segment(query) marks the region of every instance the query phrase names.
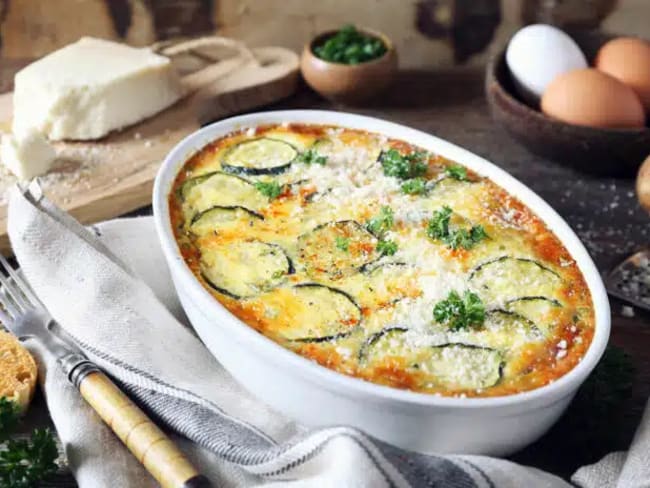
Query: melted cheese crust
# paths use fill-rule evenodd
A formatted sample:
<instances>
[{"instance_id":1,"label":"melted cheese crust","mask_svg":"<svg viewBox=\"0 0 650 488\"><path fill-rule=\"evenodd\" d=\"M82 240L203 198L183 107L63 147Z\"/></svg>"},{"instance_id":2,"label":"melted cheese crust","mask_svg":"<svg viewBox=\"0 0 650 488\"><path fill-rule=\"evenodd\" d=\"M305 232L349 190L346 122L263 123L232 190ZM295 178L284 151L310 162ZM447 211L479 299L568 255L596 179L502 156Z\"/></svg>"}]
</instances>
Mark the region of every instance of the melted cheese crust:
<instances>
[{"instance_id":1,"label":"melted cheese crust","mask_svg":"<svg viewBox=\"0 0 650 488\"><path fill-rule=\"evenodd\" d=\"M445 177L445 168L455 163L431 153L426 178L436 185L425 195L406 195L401 190L402 180L384 175L378 156L382 150L394 148L405 154L419 149L404 142L361 131L325 126L288 124L243 130L213 142L194 155L180 171L169 197L173 228L187 264L216 299L248 325L287 348L338 372L388 386L450 396L491 396L512 394L544 386L571 370L586 353L594 333L594 317L590 293L573 258L546 225L522 203L489 180L468 171L470 183ZM263 217L238 218L198 232L190 227L196 213L181 196L184 182L220 170L226 153L241 142L262 137L289 142L299 153L313 147L328 159L325 165L293 162L286 171L273 175L241 175L250 182L275 182L283 186L281 195L271 199L242 190L239 205ZM241 243L267 243L285 252L292 269L285 273L275 254L258 259L270 263L268 269L248 274L267 277L255 294L235 298L212 287L202 267L212 249L239 249ZM454 330L433 320L433 307L453 290L462 293L467 290L477 293L485 304L489 319L482 327ZM453 249L426 236L426 221L443 206L452 207L455 221L484 227L488 237L470 249ZM364 233L366 223L386 205L394 212L394 225L383 238L398 243L394 256L381 256L375 249L377 238ZM348 225L338 225L334 234L313 235L318 228L349 220L359 224L358 231ZM246 263L257 258L238 251L242 264L232 269L245 274ZM346 250L337 249L330 237L339 236L349 244ZM206 194L200 198L221 198Z\"/></svg>"}]
</instances>

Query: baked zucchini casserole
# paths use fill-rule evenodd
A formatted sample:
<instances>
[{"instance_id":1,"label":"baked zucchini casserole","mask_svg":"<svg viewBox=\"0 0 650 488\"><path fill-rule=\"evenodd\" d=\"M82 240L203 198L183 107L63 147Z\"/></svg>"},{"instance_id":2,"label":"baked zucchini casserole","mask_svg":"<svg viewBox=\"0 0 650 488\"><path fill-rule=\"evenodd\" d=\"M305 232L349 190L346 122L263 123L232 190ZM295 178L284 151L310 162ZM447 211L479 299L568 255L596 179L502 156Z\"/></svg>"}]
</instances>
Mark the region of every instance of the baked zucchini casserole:
<instances>
[{"instance_id":1,"label":"baked zucchini casserole","mask_svg":"<svg viewBox=\"0 0 650 488\"><path fill-rule=\"evenodd\" d=\"M594 316L590 294L579 268L559 240L532 211L494 183L459 164L409 144L369 132L329 126L284 124L244 129L214 141L193 155L178 174L168 200L175 236L188 267L219 302L242 321L279 344L332 370L382 385L445 396L491 396L512 394L544 386L571 370L586 353L594 333Z\"/></svg>"}]
</instances>

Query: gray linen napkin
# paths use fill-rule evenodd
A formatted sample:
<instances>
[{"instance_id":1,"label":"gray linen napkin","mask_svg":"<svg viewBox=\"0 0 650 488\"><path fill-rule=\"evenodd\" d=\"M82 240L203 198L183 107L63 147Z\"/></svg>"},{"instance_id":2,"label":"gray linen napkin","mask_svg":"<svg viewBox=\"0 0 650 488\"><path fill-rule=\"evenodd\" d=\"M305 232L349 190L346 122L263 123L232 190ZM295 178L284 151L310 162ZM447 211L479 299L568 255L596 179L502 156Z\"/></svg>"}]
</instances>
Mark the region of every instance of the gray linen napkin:
<instances>
[{"instance_id":1,"label":"gray linen napkin","mask_svg":"<svg viewBox=\"0 0 650 488\"><path fill-rule=\"evenodd\" d=\"M553 475L500 459L477 456L427 456L396 449L347 426L308 430L270 409L247 393L230 377L185 324L150 218L115 220L86 229L43 197L34 202L15 190L9 205L9 233L14 251L24 273L43 302L68 335L166 429L216 486L392 486L436 486L452 488L529 487L565 488L571 485ZM47 403L72 469L81 488L155 486L154 482L66 381L55 362L34 344L29 344L39 361ZM650 450L650 417L648 413L629 452L608 456L598 464L578 470L574 481L584 488L607 487L633 488L650 485L648 454Z\"/></svg>"}]
</instances>

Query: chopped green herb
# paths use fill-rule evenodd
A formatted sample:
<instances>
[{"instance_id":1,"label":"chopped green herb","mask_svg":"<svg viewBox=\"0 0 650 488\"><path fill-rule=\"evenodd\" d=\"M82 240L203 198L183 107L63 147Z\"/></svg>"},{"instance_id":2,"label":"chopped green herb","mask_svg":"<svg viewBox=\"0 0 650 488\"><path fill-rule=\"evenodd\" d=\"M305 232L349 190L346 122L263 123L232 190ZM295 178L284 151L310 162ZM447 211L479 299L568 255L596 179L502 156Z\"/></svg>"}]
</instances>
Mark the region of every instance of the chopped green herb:
<instances>
[{"instance_id":1,"label":"chopped green herb","mask_svg":"<svg viewBox=\"0 0 650 488\"><path fill-rule=\"evenodd\" d=\"M315 164L321 165L325 165L327 161L327 157L319 154L315 149L311 148L299 154L297 158L297 161L308 165Z\"/></svg>"},{"instance_id":2,"label":"chopped green herb","mask_svg":"<svg viewBox=\"0 0 650 488\"><path fill-rule=\"evenodd\" d=\"M283 191L283 186L274 181L266 182L261 181L254 184L255 188L262 194L270 199L274 199L278 197Z\"/></svg>"},{"instance_id":3,"label":"chopped green herb","mask_svg":"<svg viewBox=\"0 0 650 488\"><path fill-rule=\"evenodd\" d=\"M372 234L381 239L384 235L387 232L391 229L394 223L394 217L393 210L387 206L382 206L378 215L368 220L366 227Z\"/></svg>"},{"instance_id":4,"label":"chopped green herb","mask_svg":"<svg viewBox=\"0 0 650 488\"><path fill-rule=\"evenodd\" d=\"M380 39L362 33L357 30L354 25L345 25L336 33L327 39L321 44L314 46L313 51L315 55L322 59L330 62L346 64L357 64L372 60L381 57L387 50L385 45Z\"/></svg>"},{"instance_id":5,"label":"chopped green herb","mask_svg":"<svg viewBox=\"0 0 650 488\"><path fill-rule=\"evenodd\" d=\"M467 169L465 167L458 165L453 165L449 166L445 169L445 173L450 177L459 181L468 181Z\"/></svg>"},{"instance_id":6,"label":"chopped green herb","mask_svg":"<svg viewBox=\"0 0 650 488\"><path fill-rule=\"evenodd\" d=\"M412 195L425 193L426 187L426 180L420 177L419 177L405 181L401 186L401 189L403 193Z\"/></svg>"},{"instance_id":7,"label":"chopped green herb","mask_svg":"<svg viewBox=\"0 0 650 488\"><path fill-rule=\"evenodd\" d=\"M30 439L22 440L15 440L8 438L18 422L18 413L14 403L3 397L0 400L0 486L8 488L29 488L38 485L40 481L57 471L56 461L58 453L52 433L47 429L41 430L37 429L33 431Z\"/></svg>"},{"instance_id":8,"label":"chopped green herb","mask_svg":"<svg viewBox=\"0 0 650 488\"><path fill-rule=\"evenodd\" d=\"M276 270L272 275L272 279L278 279L282 277L285 273L285 272L281 270Z\"/></svg>"},{"instance_id":9,"label":"chopped green herb","mask_svg":"<svg viewBox=\"0 0 650 488\"><path fill-rule=\"evenodd\" d=\"M449 247L454 250L461 248L468 250L487 237L485 230L482 225L475 225L468 229L450 229L450 220L452 213L452 208L445 206L440 210L434 211L433 218L428 221L427 234L431 239L443 241Z\"/></svg>"},{"instance_id":10,"label":"chopped green herb","mask_svg":"<svg viewBox=\"0 0 650 488\"><path fill-rule=\"evenodd\" d=\"M394 255L397 251L398 247L394 241L388 240L380 240L377 245L376 249L380 254L390 256Z\"/></svg>"},{"instance_id":11,"label":"chopped green herb","mask_svg":"<svg viewBox=\"0 0 650 488\"><path fill-rule=\"evenodd\" d=\"M428 167L427 162L427 153L422 151L414 152L407 155L402 155L395 148L381 152L380 159L383 169L384 175L396 177L402 179L409 179L423 176L426 172Z\"/></svg>"},{"instance_id":12,"label":"chopped green herb","mask_svg":"<svg viewBox=\"0 0 650 488\"><path fill-rule=\"evenodd\" d=\"M337 236L335 239L335 244L338 249L347 253L349 249L350 239L345 237Z\"/></svg>"},{"instance_id":13,"label":"chopped green herb","mask_svg":"<svg viewBox=\"0 0 650 488\"><path fill-rule=\"evenodd\" d=\"M484 323L486 315L485 308L480 298L477 294L470 291L465 291L462 297L455 291L451 291L445 300L439 301L435 306L433 312L434 319L439 323L446 325L453 331L469 327L479 327Z\"/></svg>"}]
</instances>

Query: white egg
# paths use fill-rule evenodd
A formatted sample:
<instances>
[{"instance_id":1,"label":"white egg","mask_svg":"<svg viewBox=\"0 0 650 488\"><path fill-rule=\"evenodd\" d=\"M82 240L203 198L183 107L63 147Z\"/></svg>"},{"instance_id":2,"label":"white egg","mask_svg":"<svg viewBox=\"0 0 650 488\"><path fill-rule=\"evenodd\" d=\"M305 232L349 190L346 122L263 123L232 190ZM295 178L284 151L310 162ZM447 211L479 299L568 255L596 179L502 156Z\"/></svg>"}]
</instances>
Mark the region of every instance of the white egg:
<instances>
[{"instance_id":1,"label":"white egg","mask_svg":"<svg viewBox=\"0 0 650 488\"><path fill-rule=\"evenodd\" d=\"M536 24L524 27L513 36L508 45L506 52L506 61L518 93L526 100L536 105L548 85L558 76L568 71L587 67L587 60L577 44L564 32L550 25Z\"/></svg>"}]
</instances>

